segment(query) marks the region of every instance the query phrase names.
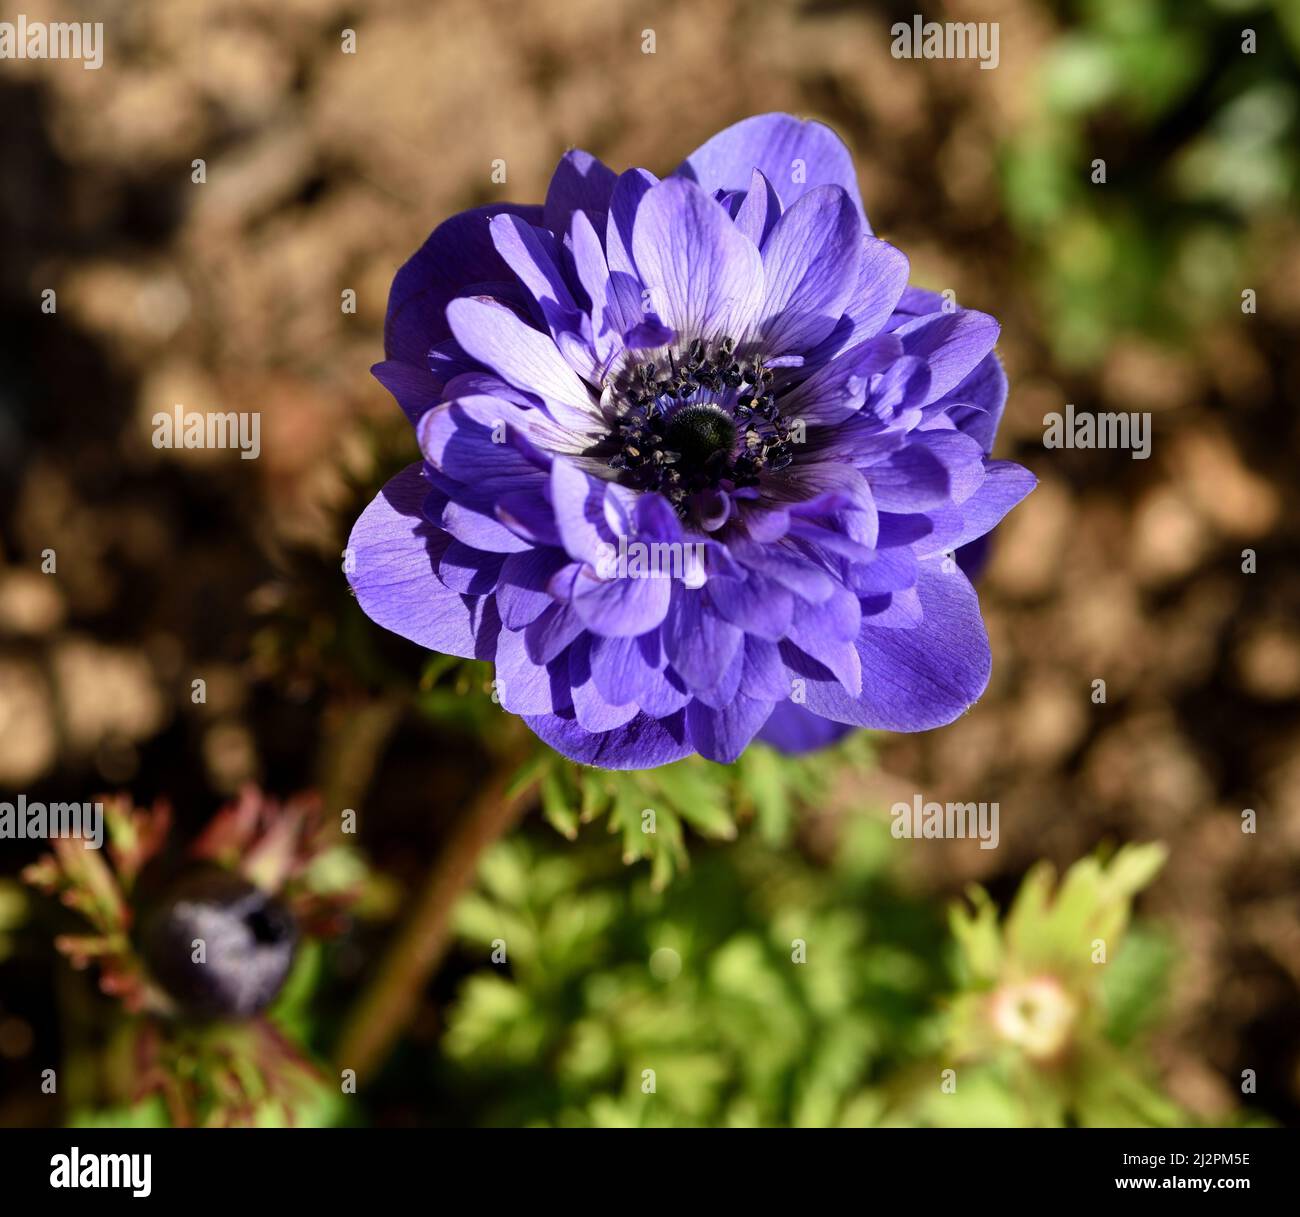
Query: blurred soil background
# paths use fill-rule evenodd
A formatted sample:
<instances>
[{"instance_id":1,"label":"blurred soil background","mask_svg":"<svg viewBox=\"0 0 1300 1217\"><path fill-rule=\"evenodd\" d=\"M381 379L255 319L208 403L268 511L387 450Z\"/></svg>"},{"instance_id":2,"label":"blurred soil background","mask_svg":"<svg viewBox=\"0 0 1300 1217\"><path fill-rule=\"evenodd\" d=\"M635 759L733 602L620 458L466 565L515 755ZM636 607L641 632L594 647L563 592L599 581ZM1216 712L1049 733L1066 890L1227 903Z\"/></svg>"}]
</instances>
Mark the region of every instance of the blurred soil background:
<instances>
[{"instance_id":1,"label":"blurred soil background","mask_svg":"<svg viewBox=\"0 0 1300 1217\"><path fill-rule=\"evenodd\" d=\"M939 841L905 851L910 882L938 903L977 879L1004 897L1035 858L1066 865L1103 841L1165 840L1173 856L1142 908L1173 927L1181 957L1157 1053L1172 1096L1209 1120L1233 1108L1240 1070L1257 1070L1257 1108L1285 1123L1300 1118L1300 543L1298 531L1300 20L1280 4L963 2L935 5L737 0L434 0L193 0L79 4L24 0L29 20L103 20L106 63L0 62L0 791L61 800L119 788L173 799L183 826L197 824L249 778L280 794L317 784L330 805L376 808L361 841L379 867L412 885L487 772L492 741L439 736L378 673L420 671L422 653L364 621L347 593L339 556L352 520L376 484L416 453L400 411L367 371L380 356L386 293L394 271L443 217L477 203L540 200L559 154L577 144L619 169L636 163L664 173L717 129L751 113L782 109L831 122L853 148L872 226L911 257L914 281L998 316L1011 393L997 453L1030 466L1041 486L998 532L981 593L994 650L993 684L975 711L945 730L884 741L874 788L846 790L809 820L804 844L815 852L844 816L874 813L910 795L1000 802L1001 848ZM67 966L33 939L9 938L0 967L0 1092L14 1096L58 1049L54 1000ZM889 25L918 11L938 20L998 20L1001 64L892 59ZM1080 410L1151 411L1153 453L1045 450L1042 416L1070 402ZM261 411L262 454L154 449L151 417L180 403L192 410ZM36 849L6 841L0 869L11 877ZM365 965L359 947L335 981L344 990ZM0 1106L3 1123L27 1118L16 1097ZM1258 834L1240 831L1244 808L1258 812ZM356 30L356 54L341 53L343 29Z\"/></svg>"}]
</instances>

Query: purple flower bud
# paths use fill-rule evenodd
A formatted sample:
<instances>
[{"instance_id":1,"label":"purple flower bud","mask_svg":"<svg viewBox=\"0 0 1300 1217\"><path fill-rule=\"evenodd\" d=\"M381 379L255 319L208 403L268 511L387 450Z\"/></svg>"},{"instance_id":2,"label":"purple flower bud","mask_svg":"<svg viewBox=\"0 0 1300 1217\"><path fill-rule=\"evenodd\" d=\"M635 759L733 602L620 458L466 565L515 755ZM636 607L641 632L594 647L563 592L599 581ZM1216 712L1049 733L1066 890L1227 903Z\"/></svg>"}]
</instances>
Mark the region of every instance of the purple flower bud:
<instances>
[{"instance_id":1,"label":"purple flower bud","mask_svg":"<svg viewBox=\"0 0 1300 1217\"><path fill-rule=\"evenodd\" d=\"M276 900L234 872L221 867L203 867L180 878L146 916L141 931L141 951L151 975L186 1016L203 1019L244 1018L259 1012L273 1001L288 976L298 932L292 915Z\"/></svg>"}]
</instances>

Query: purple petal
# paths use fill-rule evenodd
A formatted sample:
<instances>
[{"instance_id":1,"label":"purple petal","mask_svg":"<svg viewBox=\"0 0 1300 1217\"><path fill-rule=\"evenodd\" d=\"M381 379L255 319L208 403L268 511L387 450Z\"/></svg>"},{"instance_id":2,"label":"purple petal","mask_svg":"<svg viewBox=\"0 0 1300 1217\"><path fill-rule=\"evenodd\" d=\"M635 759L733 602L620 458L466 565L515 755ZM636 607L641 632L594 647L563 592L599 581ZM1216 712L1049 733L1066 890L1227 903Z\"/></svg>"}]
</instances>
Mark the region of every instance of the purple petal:
<instances>
[{"instance_id":1,"label":"purple petal","mask_svg":"<svg viewBox=\"0 0 1300 1217\"><path fill-rule=\"evenodd\" d=\"M625 534L631 531L625 522L618 521L618 516L634 508L636 495L626 488L595 478L567 460L556 458L551 467L550 492L556 528L566 550L573 559L596 566L608 555L607 547L615 544L619 531ZM611 518L622 525L618 528L611 527Z\"/></svg>"},{"instance_id":2,"label":"purple petal","mask_svg":"<svg viewBox=\"0 0 1300 1217\"><path fill-rule=\"evenodd\" d=\"M761 171L754 169L749 187L734 217L734 222L738 230L748 237L760 251L782 214L783 207L775 189Z\"/></svg>"},{"instance_id":3,"label":"purple petal","mask_svg":"<svg viewBox=\"0 0 1300 1217\"><path fill-rule=\"evenodd\" d=\"M900 326L894 331L902 341L905 354L925 359L929 367L931 380L928 402L936 401L961 382L992 350L997 340L1000 329L998 322L989 315L971 310L958 310L917 318Z\"/></svg>"},{"instance_id":4,"label":"purple petal","mask_svg":"<svg viewBox=\"0 0 1300 1217\"><path fill-rule=\"evenodd\" d=\"M485 595L495 591L502 565L505 559L503 554L473 549L458 541L454 541L443 551L438 566L439 579L451 590L472 595Z\"/></svg>"},{"instance_id":5,"label":"purple petal","mask_svg":"<svg viewBox=\"0 0 1300 1217\"><path fill-rule=\"evenodd\" d=\"M664 577L626 577L601 578L585 567L574 584L573 608L592 631L603 636L636 636L656 628L664 621L672 593L672 579Z\"/></svg>"},{"instance_id":6,"label":"purple petal","mask_svg":"<svg viewBox=\"0 0 1300 1217\"><path fill-rule=\"evenodd\" d=\"M816 715L803 706L787 700L776 705L757 737L790 756L821 749L837 741L854 729L851 725L834 722Z\"/></svg>"},{"instance_id":7,"label":"purple petal","mask_svg":"<svg viewBox=\"0 0 1300 1217\"><path fill-rule=\"evenodd\" d=\"M488 220L496 214L518 215L529 223L541 223L542 208L496 203L459 213L437 227L417 252L397 272L390 291L383 334L387 358L422 367L429 349L452 335L445 318L446 305L469 286L489 280L510 280L510 272L493 248Z\"/></svg>"},{"instance_id":8,"label":"purple petal","mask_svg":"<svg viewBox=\"0 0 1300 1217\"><path fill-rule=\"evenodd\" d=\"M561 550L547 548L512 554L506 557L500 568L496 596L498 608L503 624L510 629L522 630L534 621L555 602L548 585L552 577L568 563L567 555Z\"/></svg>"},{"instance_id":9,"label":"purple petal","mask_svg":"<svg viewBox=\"0 0 1300 1217\"><path fill-rule=\"evenodd\" d=\"M603 697L618 705L629 700L637 701L641 692L652 684L662 681L665 662L657 632L649 632L641 636L593 637L590 656L593 677Z\"/></svg>"},{"instance_id":10,"label":"purple petal","mask_svg":"<svg viewBox=\"0 0 1300 1217\"><path fill-rule=\"evenodd\" d=\"M633 259L632 248L635 217L643 197L659 180L645 170L633 169L620 175L614 189L605 229L605 250L610 278L609 306L611 317L620 333L626 335L643 324L656 325L657 319L647 312L647 302L643 294L643 287Z\"/></svg>"},{"instance_id":11,"label":"purple petal","mask_svg":"<svg viewBox=\"0 0 1300 1217\"><path fill-rule=\"evenodd\" d=\"M921 406L929 394L931 379L929 367L923 359L914 356L900 357L873 385L867 405L869 412L878 420L896 429L910 430L916 426L922 417ZM897 338L891 334L886 337Z\"/></svg>"},{"instance_id":12,"label":"purple petal","mask_svg":"<svg viewBox=\"0 0 1300 1217\"><path fill-rule=\"evenodd\" d=\"M896 307L895 313L910 317L917 317L945 311L951 308L949 302L938 292L909 285L904 290Z\"/></svg>"},{"instance_id":13,"label":"purple petal","mask_svg":"<svg viewBox=\"0 0 1300 1217\"><path fill-rule=\"evenodd\" d=\"M596 734L588 732L577 723L574 713L572 709L557 714L525 717L526 724L548 745L565 756L578 762L610 769L649 769L690 756L693 749L687 734L684 710L658 720L642 712L628 723L612 730Z\"/></svg>"},{"instance_id":14,"label":"purple petal","mask_svg":"<svg viewBox=\"0 0 1300 1217\"><path fill-rule=\"evenodd\" d=\"M911 549L904 547L894 547L876 550L871 561L866 563L855 563L852 567L846 584L859 596L872 596L884 594L912 586L916 579L917 560Z\"/></svg>"},{"instance_id":15,"label":"purple petal","mask_svg":"<svg viewBox=\"0 0 1300 1217\"><path fill-rule=\"evenodd\" d=\"M798 463L788 472L787 487L799 493L800 499L789 508L791 516L824 517L851 539L860 545L875 546L878 529L878 508L873 492L863 472L846 465L818 461L818 463ZM821 596L809 596L805 598L821 600Z\"/></svg>"},{"instance_id":16,"label":"purple petal","mask_svg":"<svg viewBox=\"0 0 1300 1217\"><path fill-rule=\"evenodd\" d=\"M731 763L738 758L770 715L773 703L739 693L724 709L711 708L698 700L691 701L686 710L687 724L692 745L704 757L719 763Z\"/></svg>"},{"instance_id":17,"label":"purple petal","mask_svg":"<svg viewBox=\"0 0 1300 1217\"><path fill-rule=\"evenodd\" d=\"M944 725L956 719L980 697L987 685L991 664L988 642L974 589L957 568L946 574L933 560L919 568L917 586L924 616L919 625L909 629L876 629L866 617L857 645L862 661L863 692L857 700L849 697L837 682L810 680L807 685L807 707L814 712L841 722L891 731L918 731Z\"/></svg>"},{"instance_id":18,"label":"purple petal","mask_svg":"<svg viewBox=\"0 0 1300 1217\"><path fill-rule=\"evenodd\" d=\"M372 365L371 372L394 397L412 424L416 424L425 412L439 401L444 382L423 367L391 359Z\"/></svg>"},{"instance_id":19,"label":"purple petal","mask_svg":"<svg viewBox=\"0 0 1300 1217\"><path fill-rule=\"evenodd\" d=\"M626 700L633 701L654 718L663 718L684 708L691 696L677 676L668 669L658 634L651 632L636 638L611 638L593 637L591 652L592 671L596 685L606 700L616 703Z\"/></svg>"},{"instance_id":20,"label":"purple petal","mask_svg":"<svg viewBox=\"0 0 1300 1217\"><path fill-rule=\"evenodd\" d=\"M547 193L542 222L551 232L564 233L569 231L575 210L582 210L594 216L607 212L617 175L591 154L578 149L572 149L564 154L552 176Z\"/></svg>"},{"instance_id":21,"label":"purple petal","mask_svg":"<svg viewBox=\"0 0 1300 1217\"><path fill-rule=\"evenodd\" d=\"M880 512L878 546L882 549L911 545L931 535L935 528L926 515Z\"/></svg>"},{"instance_id":22,"label":"purple petal","mask_svg":"<svg viewBox=\"0 0 1300 1217\"><path fill-rule=\"evenodd\" d=\"M980 443L986 455L991 452L996 432L1001 419L1007 396L1007 379L997 355L990 352L963 381L945 395L945 400L964 403L969 407L957 406L950 407L950 415L959 429L970 435Z\"/></svg>"},{"instance_id":23,"label":"purple petal","mask_svg":"<svg viewBox=\"0 0 1300 1217\"><path fill-rule=\"evenodd\" d=\"M950 493L949 471L925 443L912 443L864 471L876 503L882 511L906 513L924 512L948 504Z\"/></svg>"},{"instance_id":24,"label":"purple petal","mask_svg":"<svg viewBox=\"0 0 1300 1217\"><path fill-rule=\"evenodd\" d=\"M727 335L737 339L748 331L763 294L763 264L757 248L738 231L723 208L696 185L683 179L669 178L650 189L642 199L635 218L632 249L637 269L659 319L680 334L709 339Z\"/></svg>"},{"instance_id":25,"label":"purple petal","mask_svg":"<svg viewBox=\"0 0 1300 1217\"><path fill-rule=\"evenodd\" d=\"M573 436L565 450L581 451L600 434L603 425L586 386L561 355L551 337L524 324L512 311L499 305L478 299L463 298L454 301L447 307L448 320L460 345L473 357L517 387L545 398L552 419Z\"/></svg>"},{"instance_id":26,"label":"purple petal","mask_svg":"<svg viewBox=\"0 0 1300 1217\"><path fill-rule=\"evenodd\" d=\"M868 236L864 238L857 286L842 319L817 350L809 353L809 363L817 364L841 352L846 351L881 333L894 311L906 286L910 262L901 251L883 241Z\"/></svg>"},{"instance_id":27,"label":"purple petal","mask_svg":"<svg viewBox=\"0 0 1300 1217\"><path fill-rule=\"evenodd\" d=\"M935 530L915 546L921 556L941 554L967 544L991 531L1008 512L1027 496L1037 483L1036 476L1014 462L994 461L986 465L984 479L979 489L960 506L930 514Z\"/></svg>"},{"instance_id":28,"label":"purple petal","mask_svg":"<svg viewBox=\"0 0 1300 1217\"><path fill-rule=\"evenodd\" d=\"M762 573L808 602L817 603L826 599L834 592L835 582L822 568L791 548L737 542L732 548L735 554L745 567Z\"/></svg>"},{"instance_id":29,"label":"purple petal","mask_svg":"<svg viewBox=\"0 0 1300 1217\"><path fill-rule=\"evenodd\" d=\"M568 684L568 656L563 654L545 664L538 663L529 655L524 634L503 628L499 635L495 660L494 692L503 708L516 715L543 714L570 707L572 702Z\"/></svg>"},{"instance_id":30,"label":"purple petal","mask_svg":"<svg viewBox=\"0 0 1300 1217\"><path fill-rule=\"evenodd\" d=\"M897 362L902 354L901 340L889 333L866 340L824 364L791 390L784 398L782 412L787 419L801 418L810 429L830 429L852 418L864 403L871 378Z\"/></svg>"},{"instance_id":31,"label":"purple petal","mask_svg":"<svg viewBox=\"0 0 1300 1217\"><path fill-rule=\"evenodd\" d=\"M830 671L852 696L858 696L862 686L861 662L854 643L862 624L862 615L857 596L845 589L841 589L822 605L800 607L793 620L789 640Z\"/></svg>"},{"instance_id":32,"label":"purple petal","mask_svg":"<svg viewBox=\"0 0 1300 1217\"><path fill-rule=\"evenodd\" d=\"M657 493L641 493L635 502L634 515L637 539L647 542L666 542L676 544L682 543L684 535L680 519L667 499Z\"/></svg>"},{"instance_id":33,"label":"purple petal","mask_svg":"<svg viewBox=\"0 0 1300 1217\"><path fill-rule=\"evenodd\" d=\"M589 732L607 731L627 724L639 711L635 703L629 701L611 702L604 697L593 679L590 660L591 637L585 635L570 646L568 678L576 717L579 724Z\"/></svg>"},{"instance_id":34,"label":"purple petal","mask_svg":"<svg viewBox=\"0 0 1300 1217\"><path fill-rule=\"evenodd\" d=\"M730 662L720 676L714 685L706 687L702 686L691 689L695 698L704 705L718 709L724 708L732 702L741 689L745 666L745 656L742 637L742 644L733 654Z\"/></svg>"},{"instance_id":35,"label":"purple petal","mask_svg":"<svg viewBox=\"0 0 1300 1217\"><path fill-rule=\"evenodd\" d=\"M561 543L550 504L544 493L527 490L503 494L497 499L496 516L512 533L536 546L559 547Z\"/></svg>"},{"instance_id":36,"label":"purple petal","mask_svg":"<svg viewBox=\"0 0 1300 1217\"><path fill-rule=\"evenodd\" d=\"M546 610L525 629L524 637L528 655L534 663L546 664L560 656L569 645L586 631L584 623L567 604L555 604Z\"/></svg>"},{"instance_id":37,"label":"purple petal","mask_svg":"<svg viewBox=\"0 0 1300 1217\"><path fill-rule=\"evenodd\" d=\"M746 118L712 137L684 161L674 173L699 183L704 190L744 190L750 185L752 170L759 169L774 186L787 208L810 189L826 184L837 185L846 191L860 211L863 210L851 153L832 129L818 122L801 120L787 114L772 113Z\"/></svg>"},{"instance_id":38,"label":"purple petal","mask_svg":"<svg viewBox=\"0 0 1300 1217\"><path fill-rule=\"evenodd\" d=\"M429 490L419 462L397 474L366 508L354 526L348 543L348 579L364 612L378 624L427 648L462 657L490 658L495 650L499 621L492 599L459 594L445 587L435 575L434 563L449 543L445 535L427 521L421 509Z\"/></svg>"},{"instance_id":39,"label":"purple petal","mask_svg":"<svg viewBox=\"0 0 1300 1217\"><path fill-rule=\"evenodd\" d=\"M503 554L522 552L531 548L531 543L519 537L493 516L489 516L459 501L451 500L443 508L440 520L441 526L457 540L473 548Z\"/></svg>"},{"instance_id":40,"label":"purple petal","mask_svg":"<svg viewBox=\"0 0 1300 1217\"><path fill-rule=\"evenodd\" d=\"M915 586L895 590L887 594L864 598L861 603L864 622L874 629L886 628L890 629L911 630L923 621L924 612L920 598Z\"/></svg>"},{"instance_id":41,"label":"purple petal","mask_svg":"<svg viewBox=\"0 0 1300 1217\"><path fill-rule=\"evenodd\" d=\"M576 212L574 218L570 238L576 272L590 302L593 321L593 341L599 369L607 369L623 348L621 336L626 328L621 309L614 300L609 268L598 236L584 212Z\"/></svg>"},{"instance_id":42,"label":"purple petal","mask_svg":"<svg viewBox=\"0 0 1300 1217\"><path fill-rule=\"evenodd\" d=\"M708 690L719 684L741 646L744 636L742 631L717 615L707 605L703 593L676 586L661 634L664 650L670 662L691 690Z\"/></svg>"},{"instance_id":43,"label":"purple petal","mask_svg":"<svg viewBox=\"0 0 1300 1217\"><path fill-rule=\"evenodd\" d=\"M795 603L792 592L774 580L754 571L749 571L741 578L715 578L708 581L706 591L710 603L721 616L747 633L775 642L784 637L789 630Z\"/></svg>"},{"instance_id":44,"label":"purple petal","mask_svg":"<svg viewBox=\"0 0 1300 1217\"><path fill-rule=\"evenodd\" d=\"M535 423L542 418L540 412L522 409L513 403L489 396L475 396L451 400L425 413L416 430L423 455L442 475L473 490L477 507L490 506L499 494L546 484L549 462L537 446L545 441L544 432L535 432Z\"/></svg>"},{"instance_id":45,"label":"purple petal","mask_svg":"<svg viewBox=\"0 0 1300 1217\"><path fill-rule=\"evenodd\" d=\"M762 251L765 293L761 309L761 331L768 351L780 354L809 351L831 333L850 302L857 286L861 253L862 221L858 205L838 186L824 186L807 192L781 216Z\"/></svg>"},{"instance_id":46,"label":"purple petal","mask_svg":"<svg viewBox=\"0 0 1300 1217\"><path fill-rule=\"evenodd\" d=\"M952 503L961 504L978 490L985 477L985 460L983 448L975 438L955 429L934 428L918 432L915 437L917 442L925 445L944 466L948 473Z\"/></svg>"},{"instance_id":47,"label":"purple petal","mask_svg":"<svg viewBox=\"0 0 1300 1217\"><path fill-rule=\"evenodd\" d=\"M519 278L540 310L541 317L555 338L566 332L579 332L582 317L555 259L554 237L547 230L534 227L513 216L497 216L491 222L493 241L498 252ZM543 234L551 248L547 249Z\"/></svg>"},{"instance_id":48,"label":"purple petal","mask_svg":"<svg viewBox=\"0 0 1300 1217\"><path fill-rule=\"evenodd\" d=\"M992 534L987 534L959 548L954 555L959 567L973 583L978 581L989 560L992 548Z\"/></svg>"},{"instance_id":49,"label":"purple petal","mask_svg":"<svg viewBox=\"0 0 1300 1217\"><path fill-rule=\"evenodd\" d=\"M776 643L747 635L744 644L744 668L742 680L743 687L750 696L778 702L788 697L791 691L789 676Z\"/></svg>"}]
</instances>

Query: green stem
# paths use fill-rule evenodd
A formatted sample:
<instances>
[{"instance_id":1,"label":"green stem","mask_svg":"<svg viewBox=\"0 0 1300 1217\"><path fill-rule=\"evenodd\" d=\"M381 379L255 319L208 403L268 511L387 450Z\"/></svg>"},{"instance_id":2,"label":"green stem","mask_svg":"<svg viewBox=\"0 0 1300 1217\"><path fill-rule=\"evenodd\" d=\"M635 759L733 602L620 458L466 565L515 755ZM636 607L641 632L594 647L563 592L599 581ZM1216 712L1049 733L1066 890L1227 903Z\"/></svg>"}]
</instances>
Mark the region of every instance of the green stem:
<instances>
[{"instance_id":1,"label":"green stem","mask_svg":"<svg viewBox=\"0 0 1300 1217\"><path fill-rule=\"evenodd\" d=\"M515 782L522 757L513 753L496 771L459 824L427 874L407 922L389 948L369 986L349 1014L334 1054L337 1068L354 1070L359 1083L381 1066L392 1045L413 1018L426 983L446 953L451 933L451 917L457 901L473 882L480 856L515 824L531 800L537 784L535 775Z\"/></svg>"}]
</instances>

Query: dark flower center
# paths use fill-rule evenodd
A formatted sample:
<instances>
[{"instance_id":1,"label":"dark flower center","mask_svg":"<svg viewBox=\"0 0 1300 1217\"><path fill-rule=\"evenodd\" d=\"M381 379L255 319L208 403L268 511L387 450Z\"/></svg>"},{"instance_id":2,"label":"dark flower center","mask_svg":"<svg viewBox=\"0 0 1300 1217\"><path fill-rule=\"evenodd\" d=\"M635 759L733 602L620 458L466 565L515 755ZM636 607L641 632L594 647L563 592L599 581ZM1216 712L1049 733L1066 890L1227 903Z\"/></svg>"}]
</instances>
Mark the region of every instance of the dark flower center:
<instances>
[{"instance_id":1,"label":"dark flower center","mask_svg":"<svg viewBox=\"0 0 1300 1217\"><path fill-rule=\"evenodd\" d=\"M683 470L705 471L716 458L730 458L734 447L737 427L732 416L715 403L684 405L666 419L665 437L669 449L679 454L678 463Z\"/></svg>"},{"instance_id":2,"label":"dark flower center","mask_svg":"<svg viewBox=\"0 0 1300 1217\"><path fill-rule=\"evenodd\" d=\"M711 348L699 339L656 360L632 365L614 385L614 415L610 431L588 454L605 459L620 483L638 490L658 492L668 499L684 519L692 515L692 497L703 492L757 485L761 472L781 470L792 462L788 431L771 388L774 375L760 357L738 359L732 339L722 338Z\"/></svg>"}]
</instances>

